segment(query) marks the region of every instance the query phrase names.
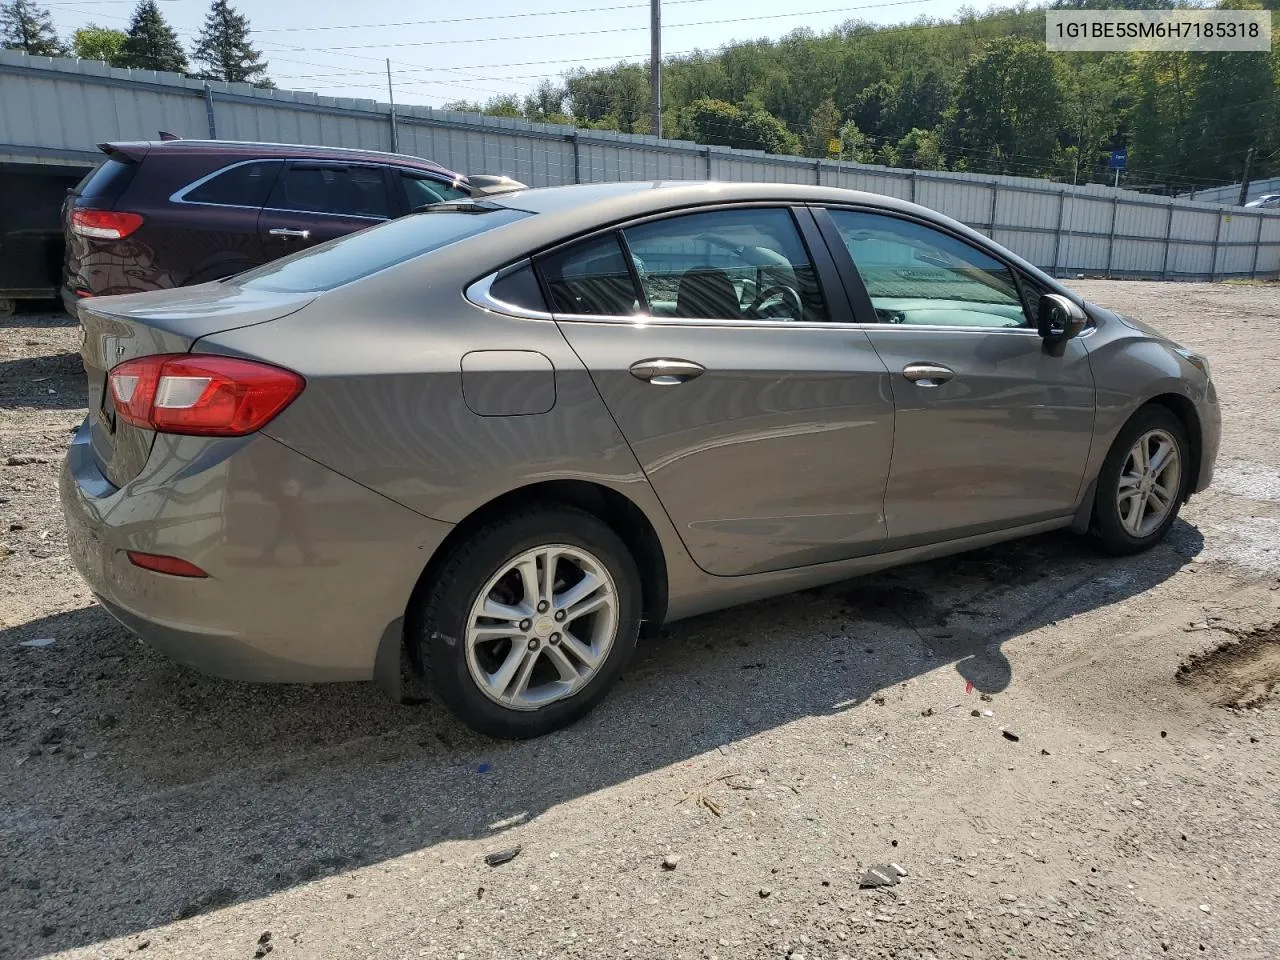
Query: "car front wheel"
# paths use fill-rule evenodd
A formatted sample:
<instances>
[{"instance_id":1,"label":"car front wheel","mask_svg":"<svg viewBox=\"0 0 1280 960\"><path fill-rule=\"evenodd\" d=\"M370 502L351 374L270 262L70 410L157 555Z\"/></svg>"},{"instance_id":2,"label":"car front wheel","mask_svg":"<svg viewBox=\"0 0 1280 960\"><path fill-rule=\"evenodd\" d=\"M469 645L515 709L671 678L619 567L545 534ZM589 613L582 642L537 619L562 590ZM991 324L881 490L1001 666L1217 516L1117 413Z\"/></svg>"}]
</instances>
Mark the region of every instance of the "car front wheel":
<instances>
[{"instance_id":1,"label":"car front wheel","mask_svg":"<svg viewBox=\"0 0 1280 960\"><path fill-rule=\"evenodd\" d=\"M538 736L571 723L593 708L619 678L634 648L640 621L640 580L634 561L618 534L595 516L569 506L549 505L504 515L484 525L455 546L439 569L425 597L417 638L419 657L433 695L471 728L491 736L514 739Z\"/></svg>"},{"instance_id":2,"label":"car front wheel","mask_svg":"<svg viewBox=\"0 0 1280 960\"><path fill-rule=\"evenodd\" d=\"M1148 549L1163 539L1176 519L1185 496L1189 467L1189 446L1184 428L1176 416L1164 407L1148 406L1139 410L1118 434L1099 474L1095 504L1095 536L1105 550L1116 555L1132 554Z\"/></svg>"}]
</instances>

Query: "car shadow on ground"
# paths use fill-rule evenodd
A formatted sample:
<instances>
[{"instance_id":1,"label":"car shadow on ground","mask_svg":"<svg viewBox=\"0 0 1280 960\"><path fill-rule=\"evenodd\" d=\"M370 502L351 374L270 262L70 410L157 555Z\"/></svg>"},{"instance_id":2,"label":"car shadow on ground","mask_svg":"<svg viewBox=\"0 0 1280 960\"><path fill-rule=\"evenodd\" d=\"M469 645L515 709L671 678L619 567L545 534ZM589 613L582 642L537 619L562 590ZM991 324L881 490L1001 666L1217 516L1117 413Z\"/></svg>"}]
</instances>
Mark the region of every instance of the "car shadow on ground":
<instances>
[{"instance_id":1,"label":"car shadow on ground","mask_svg":"<svg viewBox=\"0 0 1280 960\"><path fill-rule=\"evenodd\" d=\"M124 935L451 840L493 837L560 804L810 716L834 716L926 672L954 669L957 695L970 680L978 691L997 693L1014 681L1001 644L1040 626L1137 595L1171 576L1202 548L1200 533L1181 521L1164 544L1140 558L1106 559L1069 534L1048 535L769 600L673 625L641 646L622 683L598 710L574 727L535 741L503 744L471 734L433 705L411 707L388 704L370 685L258 687L209 679L177 667L134 640L96 607L58 615L0 633L0 665L11 679L0 686L0 743L13 752L0 784L8 782L0 838L10 854L0 863L0 884L8 904L0 924L0 954L26 957ZM20 640L54 638L48 647L19 647Z\"/></svg>"},{"instance_id":2,"label":"car shadow on ground","mask_svg":"<svg viewBox=\"0 0 1280 960\"><path fill-rule=\"evenodd\" d=\"M85 405L85 372L80 355L73 351L58 354L28 358L0 360L0 409L14 408L63 410L83 409ZM8 334L0 326L0 337Z\"/></svg>"}]
</instances>

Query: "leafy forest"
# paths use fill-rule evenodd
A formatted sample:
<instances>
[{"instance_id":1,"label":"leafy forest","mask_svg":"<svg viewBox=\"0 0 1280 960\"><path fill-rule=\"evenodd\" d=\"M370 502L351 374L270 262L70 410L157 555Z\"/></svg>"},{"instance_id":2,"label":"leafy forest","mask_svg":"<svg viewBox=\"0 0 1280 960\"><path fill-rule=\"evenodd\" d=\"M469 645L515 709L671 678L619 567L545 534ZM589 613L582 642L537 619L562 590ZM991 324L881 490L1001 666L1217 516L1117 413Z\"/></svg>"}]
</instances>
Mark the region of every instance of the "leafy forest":
<instances>
[{"instance_id":1,"label":"leafy forest","mask_svg":"<svg viewBox=\"0 0 1280 960\"><path fill-rule=\"evenodd\" d=\"M1045 50L1045 9L1023 6L945 20L922 20L904 26L882 27L851 21L826 34L800 29L778 39L762 39L663 60L663 135L709 144L914 168L1014 174L1071 182L1112 181L1106 164L1112 149L1128 148L1124 184L1170 194L1241 180L1248 159L1252 179L1280 174L1280 55L1272 53L1055 53ZM651 133L648 64L621 63L608 68L568 72L561 83L544 82L531 97L497 97L485 104L454 101L448 107L634 133ZM1154 8L1168 4L1087 0L1059 6ZM1258 4L1228 0L1221 7L1256 10Z\"/></svg>"},{"instance_id":2,"label":"leafy forest","mask_svg":"<svg viewBox=\"0 0 1280 960\"><path fill-rule=\"evenodd\" d=\"M1072 182L1111 181L1107 160L1113 150L1127 148L1126 186L1168 193L1280 174L1280 53L1103 53L1053 53L1045 47L1045 8L1022 5L943 20L921 19L906 25L882 26L851 20L826 34L800 29L779 38L730 43L718 50L686 53L663 58L663 135L702 143L911 168L1014 174ZM189 55L152 0L139 1L127 31L86 25L66 43L54 33L48 14L31 0L0 0L0 45L40 55L72 55L129 66L269 85L261 55L250 45L248 21L225 0L213 0L202 31ZM606 68L570 70L557 82L543 80L529 96L498 95L486 103L452 100L446 108L633 133L652 133L648 64L622 62ZM1076 8L1157 8L1169 5L1151 0L1060 0L1052 6ZM1275 9L1280 0L1223 0L1217 6L1233 9Z\"/></svg>"}]
</instances>

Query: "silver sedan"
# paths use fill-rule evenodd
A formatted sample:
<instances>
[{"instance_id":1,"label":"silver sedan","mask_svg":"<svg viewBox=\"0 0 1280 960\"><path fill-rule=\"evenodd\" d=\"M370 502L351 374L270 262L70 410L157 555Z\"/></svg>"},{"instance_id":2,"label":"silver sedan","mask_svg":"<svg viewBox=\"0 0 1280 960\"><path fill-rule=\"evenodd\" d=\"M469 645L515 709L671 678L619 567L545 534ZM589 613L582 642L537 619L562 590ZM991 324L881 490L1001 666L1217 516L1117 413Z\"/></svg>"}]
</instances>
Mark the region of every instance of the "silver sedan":
<instances>
[{"instance_id":1,"label":"silver sedan","mask_svg":"<svg viewBox=\"0 0 1280 960\"><path fill-rule=\"evenodd\" d=\"M413 678L475 729L506 738L540 735L583 716L616 682L641 634L663 623L746 601L1053 529L1071 528L1113 554L1146 550L1166 535L1186 499L1209 484L1220 437L1219 407L1206 361L1139 322L1086 303L1040 270L969 228L919 206L872 194L778 184L629 183L502 192L446 203L215 283L164 292L83 301L79 306L91 411L69 450L61 490L75 562L106 608L150 643L198 670L257 681L375 680L395 696Z\"/></svg>"}]
</instances>

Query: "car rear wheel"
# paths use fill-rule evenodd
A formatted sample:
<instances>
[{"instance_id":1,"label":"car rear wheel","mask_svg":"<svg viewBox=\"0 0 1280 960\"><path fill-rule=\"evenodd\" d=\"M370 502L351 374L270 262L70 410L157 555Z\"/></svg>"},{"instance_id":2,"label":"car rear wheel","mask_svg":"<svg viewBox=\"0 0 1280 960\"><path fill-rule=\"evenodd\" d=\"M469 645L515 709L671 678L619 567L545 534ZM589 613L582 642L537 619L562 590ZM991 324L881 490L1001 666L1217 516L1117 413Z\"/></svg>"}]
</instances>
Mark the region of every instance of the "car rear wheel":
<instances>
[{"instance_id":1,"label":"car rear wheel","mask_svg":"<svg viewBox=\"0 0 1280 960\"><path fill-rule=\"evenodd\" d=\"M1150 548L1163 539L1176 519L1184 499L1189 469L1189 446L1184 428L1176 416L1162 406L1148 406L1139 410L1118 434L1099 474L1095 504L1094 534L1101 546L1110 553L1120 555L1136 553Z\"/></svg>"},{"instance_id":2,"label":"car rear wheel","mask_svg":"<svg viewBox=\"0 0 1280 960\"><path fill-rule=\"evenodd\" d=\"M491 736L514 739L538 736L574 722L595 706L618 679L635 646L640 617L640 581L634 560L618 535L597 517L572 507L550 504L497 517L458 543L440 567L424 599L416 640L420 660L432 694L470 727Z\"/></svg>"}]
</instances>

